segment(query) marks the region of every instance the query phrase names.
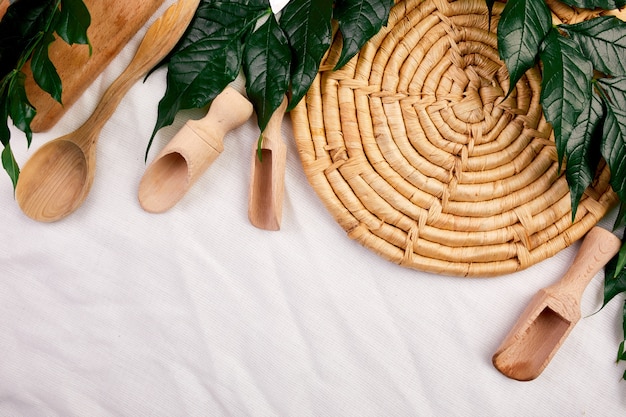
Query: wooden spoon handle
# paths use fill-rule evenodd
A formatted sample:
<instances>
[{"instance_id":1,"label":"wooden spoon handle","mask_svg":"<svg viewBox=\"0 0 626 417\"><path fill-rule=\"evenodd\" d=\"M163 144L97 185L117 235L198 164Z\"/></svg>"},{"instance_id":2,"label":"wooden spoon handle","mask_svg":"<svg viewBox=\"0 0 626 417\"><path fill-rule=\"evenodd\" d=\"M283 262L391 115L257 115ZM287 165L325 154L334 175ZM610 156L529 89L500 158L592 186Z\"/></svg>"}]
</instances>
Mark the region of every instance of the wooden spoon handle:
<instances>
[{"instance_id":1,"label":"wooden spoon handle","mask_svg":"<svg viewBox=\"0 0 626 417\"><path fill-rule=\"evenodd\" d=\"M194 15L200 0L180 0L168 8L163 15L156 20L147 31L132 60L126 68L108 88L91 116L81 128L90 131L97 131L101 129L115 111L124 96L132 86L169 53L180 39ZM82 146L89 145L97 139L97 135L81 145Z\"/></svg>"},{"instance_id":2,"label":"wooden spoon handle","mask_svg":"<svg viewBox=\"0 0 626 417\"><path fill-rule=\"evenodd\" d=\"M621 240L611 232L597 226L589 231L585 237L577 254L572 264L566 273L558 283L551 287L554 291L567 292L571 293L576 299L580 299L585 289L591 280L596 274L601 269L616 255L621 246Z\"/></svg>"}]
</instances>

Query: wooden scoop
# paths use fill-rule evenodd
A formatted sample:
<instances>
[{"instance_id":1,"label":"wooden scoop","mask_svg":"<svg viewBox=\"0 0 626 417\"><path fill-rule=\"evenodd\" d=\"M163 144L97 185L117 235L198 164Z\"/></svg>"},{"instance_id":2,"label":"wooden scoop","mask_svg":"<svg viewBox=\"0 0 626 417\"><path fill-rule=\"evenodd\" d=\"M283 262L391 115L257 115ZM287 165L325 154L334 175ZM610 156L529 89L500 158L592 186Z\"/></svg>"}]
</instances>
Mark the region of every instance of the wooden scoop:
<instances>
[{"instance_id":1,"label":"wooden scoop","mask_svg":"<svg viewBox=\"0 0 626 417\"><path fill-rule=\"evenodd\" d=\"M575 325L581 317L580 302L585 288L598 271L620 250L621 240L610 232L599 227L595 227L588 232L572 265L559 282L541 290L536 294L496 352L492 359L494 366L507 377L522 381L534 380L543 371Z\"/></svg>"},{"instance_id":2,"label":"wooden scoop","mask_svg":"<svg viewBox=\"0 0 626 417\"><path fill-rule=\"evenodd\" d=\"M195 182L224 149L223 140L227 132L241 125L251 117L253 110L253 106L247 99L231 87L227 88L213 100L206 116L199 120L189 120L159 154L146 170L139 186L138 197L141 205L145 211L153 213L161 213L173 207L186 193Z\"/></svg>"},{"instance_id":3,"label":"wooden scoop","mask_svg":"<svg viewBox=\"0 0 626 417\"><path fill-rule=\"evenodd\" d=\"M197 8L200 0L180 0L169 8L148 30L133 59L125 70L109 87L91 116L80 128L69 134L45 144L27 161L20 175L16 189L16 199L24 213L35 220L46 222L56 221L68 215L77 209L86 198L94 179L96 163L96 145L101 129L112 115L126 92L171 50L185 31Z\"/></svg>"},{"instance_id":4,"label":"wooden scoop","mask_svg":"<svg viewBox=\"0 0 626 417\"><path fill-rule=\"evenodd\" d=\"M284 182L287 148L282 139L281 128L285 111L288 101L286 96L281 105L272 115L262 135L262 140L260 152L256 148L253 157L251 179L249 191L249 205L248 214L250 222L256 227L267 230L279 230L282 216L282 206L284 191Z\"/></svg>"}]
</instances>

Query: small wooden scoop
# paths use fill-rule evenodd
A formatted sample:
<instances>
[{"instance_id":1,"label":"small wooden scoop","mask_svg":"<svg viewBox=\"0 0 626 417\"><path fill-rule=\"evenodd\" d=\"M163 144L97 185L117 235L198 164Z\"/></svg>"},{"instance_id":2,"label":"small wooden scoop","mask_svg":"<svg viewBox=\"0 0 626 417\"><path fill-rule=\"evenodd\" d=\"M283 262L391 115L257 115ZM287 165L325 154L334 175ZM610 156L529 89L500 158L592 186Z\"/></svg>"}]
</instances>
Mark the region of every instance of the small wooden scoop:
<instances>
[{"instance_id":1,"label":"small wooden scoop","mask_svg":"<svg viewBox=\"0 0 626 417\"><path fill-rule=\"evenodd\" d=\"M253 110L252 104L243 96L231 87L227 88L213 100L206 116L199 120L189 120L159 154L146 170L139 186L138 197L141 205L145 211L153 213L162 213L173 207L186 193L193 184L220 154L224 150L223 139L227 132L241 125L251 117Z\"/></svg>"},{"instance_id":2,"label":"small wooden scoop","mask_svg":"<svg viewBox=\"0 0 626 417\"><path fill-rule=\"evenodd\" d=\"M284 182L287 148L282 139L281 128L285 111L288 101L286 96L281 105L274 112L262 134L260 157L256 148L253 156L250 187L249 192L249 205L248 214L250 222L258 228L268 230L280 230L284 190Z\"/></svg>"},{"instance_id":3,"label":"small wooden scoop","mask_svg":"<svg viewBox=\"0 0 626 417\"><path fill-rule=\"evenodd\" d=\"M543 371L575 325L581 317L580 302L585 288L598 271L620 250L621 240L610 232L597 226L588 232L572 265L559 282L541 290L536 294L496 352L492 359L494 366L507 377L522 381L534 380Z\"/></svg>"}]
</instances>

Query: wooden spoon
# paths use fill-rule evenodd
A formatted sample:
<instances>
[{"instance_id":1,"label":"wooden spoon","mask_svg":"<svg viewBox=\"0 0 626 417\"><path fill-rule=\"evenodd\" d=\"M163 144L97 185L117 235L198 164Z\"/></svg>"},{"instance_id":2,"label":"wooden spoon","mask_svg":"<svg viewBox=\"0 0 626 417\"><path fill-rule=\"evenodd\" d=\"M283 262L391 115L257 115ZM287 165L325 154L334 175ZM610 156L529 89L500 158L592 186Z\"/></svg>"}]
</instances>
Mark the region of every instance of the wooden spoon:
<instances>
[{"instance_id":1,"label":"wooden spoon","mask_svg":"<svg viewBox=\"0 0 626 417\"><path fill-rule=\"evenodd\" d=\"M502 373L510 378L523 381L533 380L543 371L581 317L580 302L585 288L598 271L620 250L621 240L610 232L597 226L588 232L572 265L559 282L541 290L536 294L496 352L492 359L494 366Z\"/></svg>"},{"instance_id":2,"label":"wooden spoon","mask_svg":"<svg viewBox=\"0 0 626 417\"><path fill-rule=\"evenodd\" d=\"M186 29L198 6L200 0L180 0L175 4L171 5L162 16L152 24L142 41L133 59L125 70L109 87L91 116L81 127L69 134L54 140L44 145L27 161L20 175L16 189L16 198L23 212L33 219L44 222L52 222L65 217L77 209L86 198L94 179L96 163L96 145L101 129L112 115L126 92L169 52L178 41Z\"/></svg>"},{"instance_id":3,"label":"wooden spoon","mask_svg":"<svg viewBox=\"0 0 626 417\"><path fill-rule=\"evenodd\" d=\"M260 152L260 158L256 147L253 157L251 178L249 190L249 205L248 214L250 222L256 227L267 230L280 230L284 190L284 182L287 147L283 141L281 132L282 122L288 102L286 96L281 105L273 114L262 134L262 140Z\"/></svg>"},{"instance_id":4,"label":"wooden spoon","mask_svg":"<svg viewBox=\"0 0 626 417\"><path fill-rule=\"evenodd\" d=\"M228 87L214 99L206 116L199 120L189 120L159 154L146 170L139 186L138 197L141 205L145 211L155 213L164 212L174 206L186 193L195 182L224 149L223 142L224 137L227 132L241 125L251 117L253 110L253 106L246 98L231 87Z\"/></svg>"}]
</instances>

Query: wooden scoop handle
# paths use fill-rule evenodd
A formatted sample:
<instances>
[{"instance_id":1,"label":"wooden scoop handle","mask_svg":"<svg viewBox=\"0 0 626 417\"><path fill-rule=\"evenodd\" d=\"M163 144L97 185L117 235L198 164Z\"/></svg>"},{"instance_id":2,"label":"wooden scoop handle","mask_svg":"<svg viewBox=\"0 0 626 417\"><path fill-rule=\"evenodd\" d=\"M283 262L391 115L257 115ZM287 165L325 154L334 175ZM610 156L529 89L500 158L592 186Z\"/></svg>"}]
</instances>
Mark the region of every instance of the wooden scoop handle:
<instances>
[{"instance_id":1,"label":"wooden scoop handle","mask_svg":"<svg viewBox=\"0 0 626 417\"><path fill-rule=\"evenodd\" d=\"M252 104L232 87L227 87L212 102L208 113L204 118L197 120L190 120L185 124L194 131L203 141L214 149L211 155L204 155L211 163L223 150L223 140L226 133L241 125L250 118L253 110Z\"/></svg>"},{"instance_id":2,"label":"wooden scoop handle","mask_svg":"<svg viewBox=\"0 0 626 417\"><path fill-rule=\"evenodd\" d=\"M559 282L547 288L546 291L551 293L558 292L565 292L571 295L575 300L580 300L585 289L591 280L617 253L621 246L621 240L611 232L606 230L601 227L596 226L589 231L584 239L578 252L572 264L566 273Z\"/></svg>"}]
</instances>

